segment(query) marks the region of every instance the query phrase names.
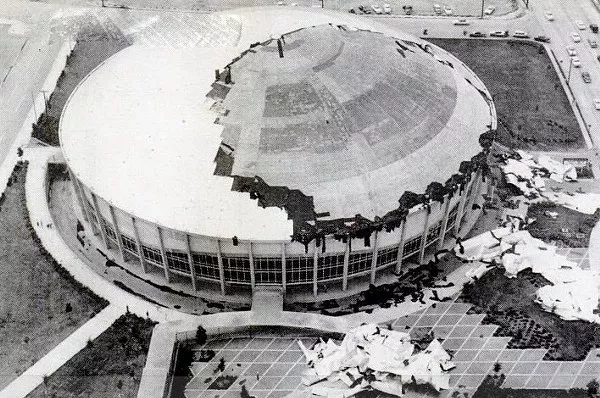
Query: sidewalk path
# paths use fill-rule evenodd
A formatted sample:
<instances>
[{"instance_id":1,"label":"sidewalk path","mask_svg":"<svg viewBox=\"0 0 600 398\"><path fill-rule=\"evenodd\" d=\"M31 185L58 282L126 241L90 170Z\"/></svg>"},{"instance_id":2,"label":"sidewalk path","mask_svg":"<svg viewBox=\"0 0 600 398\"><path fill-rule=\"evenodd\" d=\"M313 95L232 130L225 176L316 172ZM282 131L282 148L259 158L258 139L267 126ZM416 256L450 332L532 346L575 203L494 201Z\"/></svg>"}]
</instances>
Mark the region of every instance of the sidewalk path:
<instances>
[{"instance_id":1,"label":"sidewalk path","mask_svg":"<svg viewBox=\"0 0 600 398\"><path fill-rule=\"evenodd\" d=\"M48 161L62 161L62 154L59 147L40 147L36 148L27 148L23 158L29 161L26 183L26 200L32 226L45 249L79 282L88 287L97 295L104 298L124 311L128 308L130 312L142 317L148 317L153 320L159 322L194 318L194 316L170 309L157 306L122 290L89 268L66 244L53 224L52 219L46 198L46 182Z\"/></svg>"},{"instance_id":2,"label":"sidewalk path","mask_svg":"<svg viewBox=\"0 0 600 398\"><path fill-rule=\"evenodd\" d=\"M84 324L28 369L20 376L14 380L0 392L0 398L18 398L25 397L38 386L43 383L44 376L51 375L86 346L89 340L93 340L101 334L119 318L124 312L122 306L110 305Z\"/></svg>"}]
</instances>

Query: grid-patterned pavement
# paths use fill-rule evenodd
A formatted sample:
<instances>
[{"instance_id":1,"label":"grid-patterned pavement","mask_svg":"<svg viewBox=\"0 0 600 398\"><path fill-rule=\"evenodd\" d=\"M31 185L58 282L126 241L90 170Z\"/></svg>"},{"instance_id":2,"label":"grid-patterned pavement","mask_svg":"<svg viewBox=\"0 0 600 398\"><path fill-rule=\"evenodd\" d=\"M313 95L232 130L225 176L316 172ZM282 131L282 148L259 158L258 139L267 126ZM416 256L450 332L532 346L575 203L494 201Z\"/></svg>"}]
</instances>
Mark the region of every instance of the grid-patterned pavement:
<instances>
[{"instance_id":1,"label":"grid-patterned pavement","mask_svg":"<svg viewBox=\"0 0 600 398\"><path fill-rule=\"evenodd\" d=\"M407 331L413 336L423 335L432 330L435 337L443 340L442 345L454 354L453 360L457 367L451 371L450 383L451 389L444 396L450 396L455 387L475 391L486 376L492 373L495 362L501 363L501 372L507 376L503 387L522 389L566 389L576 387L584 387L591 379L600 377L600 349L592 350L584 361L542 361L547 349L506 349L510 337L494 337L497 326L480 324L485 315L477 314L466 314L471 305L462 303L441 303L422 311L397 319L393 324L394 329Z\"/></svg>"},{"instance_id":2,"label":"grid-patterned pavement","mask_svg":"<svg viewBox=\"0 0 600 398\"><path fill-rule=\"evenodd\" d=\"M589 256L587 248L570 248L566 247L564 248L559 248L556 250L557 254L564 255L568 260L576 262L581 269L590 269L590 263Z\"/></svg>"},{"instance_id":3,"label":"grid-patterned pavement","mask_svg":"<svg viewBox=\"0 0 600 398\"><path fill-rule=\"evenodd\" d=\"M298 338L291 337L261 337L223 339L210 341L202 348L215 350L216 355L209 363L195 362L192 366L193 377L188 385L185 393L188 398L239 398L242 385L246 385L251 394L257 398L281 398L301 387L301 376L306 367L302 353L297 343ZM219 375L226 375L236 377L236 381L226 388L219 387L215 381ZM216 369L221 358L225 358L226 368L222 373ZM311 346L318 338L299 338L305 345Z\"/></svg>"}]
</instances>

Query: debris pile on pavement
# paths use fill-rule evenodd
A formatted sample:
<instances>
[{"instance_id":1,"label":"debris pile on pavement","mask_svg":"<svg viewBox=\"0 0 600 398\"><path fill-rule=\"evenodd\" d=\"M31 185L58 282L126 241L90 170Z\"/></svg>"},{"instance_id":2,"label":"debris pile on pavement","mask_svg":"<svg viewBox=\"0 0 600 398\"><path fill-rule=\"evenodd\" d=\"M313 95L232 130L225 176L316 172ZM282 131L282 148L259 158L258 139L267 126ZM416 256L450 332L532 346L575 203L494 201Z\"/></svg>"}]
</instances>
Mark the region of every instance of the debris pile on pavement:
<instances>
[{"instance_id":1,"label":"debris pile on pavement","mask_svg":"<svg viewBox=\"0 0 600 398\"><path fill-rule=\"evenodd\" d=\"M403 396L403 385L410 383L424 384L429 383L437 390L449 389L449 376L447 372L455 366L451 361L450 355L444 350L439 341L433 339L426 349L415 353L415 346L410 342L410 334L381 328L375 324L366 324L348 332L339 346L332 340L318 342L313 348L307 348L299 341L300 347L310 368L305 371L302 380L312 394L320 397L339 398L351 397L363 390L376 390L396 396Z\"/></svg>"},{"instance_id":2,"label":"debris pile on pavement","mask_svg":"<svg viewBox=\"0 0 600 398\"><path fill-rule=\"evenodd\" d=\"M542 198L547 200L577 211L588 214L593 214L600 206L600 194L576 192L574 193L552 192L547 191L544 179L549 178L557 182L573 181L577 181L577 175L575 167L571 164L564 164L552 159L546 155L539 155L536 161L530 154L519 150L511 158L510 156L505 159L505 164L501 167L508 183L517 187L528 199Z\"/></svg>"},{"instance_id":3,"label":"debris pile on pavement","mask_svg":"<svg viewBox=\"0 0 600 398\"><path fill-rule=\"evenodd\" d=\"M536 301L547 311L555 314L566 320L581 320L600 323L600 317L594 311L598 305L598 284L593 271L580 269L577 264L569 260L564 256L555 252L557 248L531 236L527 230L519 230L519 223L517 219L509 226L486 232L463 242L456 246L454 250L457 256L465 260L482 262L482 266L471 272L470 277L481 277L492 265L501 264L505 269L505 275L512 278L517 276L519 272L529 268L535 273L539 273L552 284L538 289Z\"/></svg>"},{"instance_id":4,"label":"debris pile on pavement","mask_svg":"<svg viewBox=\"0 0 600 398\"><path fill-rule=\"evenodd\" d=\"M541 155L535 160L530 154L519 150L514 157L508 157L505 161L505 165L501 167L505 175L507 182L519 188L527 198L535 198L542 195L540 194L545 191L545 184L544 179L549 178L557 182L570 181L577 181L577 175L575 167L570 164L563 164L550 158L548 155Z\"/></svg>"}]
</instances>

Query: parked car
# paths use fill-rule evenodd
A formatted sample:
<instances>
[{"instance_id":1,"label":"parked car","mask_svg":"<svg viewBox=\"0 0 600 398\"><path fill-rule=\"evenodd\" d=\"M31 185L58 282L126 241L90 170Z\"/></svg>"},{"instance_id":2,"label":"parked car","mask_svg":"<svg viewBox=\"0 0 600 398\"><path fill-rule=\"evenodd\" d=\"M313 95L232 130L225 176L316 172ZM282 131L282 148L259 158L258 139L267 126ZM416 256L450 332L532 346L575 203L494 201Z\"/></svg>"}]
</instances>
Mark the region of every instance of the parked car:
<instances>
[{"instance_id":1,"label":"parked car","mask_svg":"<svg viewBox=\"0 0 600 398\"><path fill-rule=\"evenodd\" d=\"M584 30L586 29L586 25L580 20L576 20L575 23L579 30Z\"/></svg>"},{"instance_id":2,"label":"parked car","mask_svg":"<svg viewBox=\"0 0 600 398\"><path fill-rule=\"evenodd\" d=\"M572 66L576 68L582 67L581 66L581 62L579 58L577 57L573 57L571 58Z\"/></svg>"},{"instance_id":3,"label":"parked car","mask_svg":"<svg viewBox=\"0 0 600 398\"><path fill-rule=\"evenodd\" d=\"M549 11L545 11L544 14L544 15L548 21L554 21L554 17L553 13Z\"/></svg>"},{"instance_id":4,"label":"parked car","mask_svg":"<svg viewBox=\"0 0 600 398\"><path fill-rule=\"evenodd\" d=\"M354 8L350 8L352 9L349 9L349 13L356 14L356 10Z\"/></svg>"},{"instance_id":5,"label":"parked car","mask_svg":"<svg viewBox=\"0 0 600 398\"><path fill-rule=\"evenodd\" d=\"M576 56L577 54L575 47L573 45L572 45L565 46L569 56Z\"/></svg>"},{"instance_id":6,"label":"parked car","mask_svg":"<svg viewBox=\"0 0 600 398\"><path fill-rule=\"evenodd\" d=\"M376 14L382 14L383 12L382 8L378 5L376 4L372 4L371 7L372 11Z\"/></svg>"},{"instance_id":7,"label":"parked car","mask_svg":"<svg viewBox=\"0 0 600 398\"><path fill-rule=\"evenodd\" d=\"M503 31L493 31L489 33L490 37L508 37L509 35L508 29Z\"/></svg>"},{"instance_id":8,"label":"parked car","mask_svg":"<svg viewBox=\"0 0 600 398\"><path fill-rule=\"evenodd\" d=\"M437 15L441 15L442 13L442 9L440 5L439 4L435 4L433 5L434 13Z\"/></svg>"},{"instance_id":9,"label":"parked car","mask_svg":"<svg viewBox=\"0 0 600 398\"><path fill-rule=\"evenodd\" d=\"M496 8L495 6L489 6L485 9L484 14L486 15L490 15L494 13Z\"/></svg>"},{"instance_id":10,"label":"parked car","mask_svg":"<svg viewBox=\"0 0 600 398\"><path fill-rule=\"evenodd\" d=\"M452 8L446 5L444 5L443 10L445 15L447 16L451 16L453 13Z\"/></svg>"},{"instance_id":11,"label":"parked car","mask_svg":"<svg viewBox=\"0 0 600 398\"><path fill-rule=\"evenodd\" d=\"M598 25L596 24L590 24L590 30L594 33L598 33Z\"/></svg>"},{"instance_id":12,"label":"parked car","mask_svg":"<svg viewBox=\"0 0 600 398\"><path fill-rule=\"evenodd\" d=\"M453 24L456 25L465 25L465 26L470 24L470 23L467 19L463 18L461 18L453 21Z\"/></svg>"},{"instance_id":13,"label":"parked car","mask_svg":"<svg viewBox=\"0 0 600 398\"><path fill-rule=\"evenodd\" d=\"M476 31L469 34L470 37L477 38L486 37L486 34L482 32L478 31Z\"/></svg>"},{"instance_id":14,"label":"parked car","mask_svg":"<svg viewBox=\"0 0 600 398\"><path fill-rule=\"evenodd\" d=\"M516 30L513 34L513 37L518 38L529 38L529 34L525 31L520 30Z\"/></svg>"},{"instance_id":15,"label":"parked car","mask_svg":"<svg viewBox=\"0 0 600 398\"><path fill-rule=\"evenodd\" d=\"M600 63L600 55L599 56L598 54L597 59Z\"/></svg>"},{"instance_id":16,"label":"parked car","mask_svg":"<svg viewBox=\"0 0 600 398\"><path fill-rule=\"evenodd\" d=\"M390 14L392 13L392 9L390 5L391 4L385 3L383 6L383 10L385 14Z\"/></svg>"},{"instance_id":17,"label":"parked car","mask_svg":"<svg viewBox=\"0 0 600 398\"><path fill-rule=\"evenodd\" d=\"M573 32L572 34L571 32L571 37L574 42L577 43L581 41L581 37L578 32Z\"/></svg>"},{"instance_id":18,"label":"parked car","mask_svg":"<svg viewBox=\"0 0 600 398\"><path fill-rule=\"evenodd\" d=\"M588 42L591 48L597 48L598 46L597 42L596 41L592 39L588 39Z\"/></svg>"},{"instance_id":19,"label":"parked car","mask_svg":"<svg viewBox=\"0 0 600 398\"><path fill-rule=\"evenodd\" d=\"M591 77L589 73L585 71L581 73L582 78L585 83L591 83Z\"/></svg>"},{"instance_id":20,"label":"parked car","mask_svg":"<svg viewBox=\"0 0 600 398\"><path fill-rule=\"evenodd\" d=\"M550 38L546 36L540 35L540 36L533 37L535 41L547 43L550 42Z\"/></svg>"},{"instance_id":21,"label":"parked car","mask_svg":"<svg viewBox=\"0 0 600 398\"><path fill-rule=\"evenodd\" d=\"M594 98L593 101L594 106L596 110L600 110L600 99L598 98Z\"/></svg>"}]
</instances>

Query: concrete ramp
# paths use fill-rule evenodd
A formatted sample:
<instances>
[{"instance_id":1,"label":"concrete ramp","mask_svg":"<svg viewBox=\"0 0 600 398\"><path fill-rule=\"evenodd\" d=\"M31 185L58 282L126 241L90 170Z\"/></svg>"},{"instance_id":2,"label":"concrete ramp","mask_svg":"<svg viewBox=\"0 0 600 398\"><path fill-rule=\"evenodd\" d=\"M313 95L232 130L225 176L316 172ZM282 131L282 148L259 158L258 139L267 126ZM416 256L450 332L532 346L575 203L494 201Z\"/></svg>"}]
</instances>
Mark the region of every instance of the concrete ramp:
<instances>
[{"instance_id":1,"label":"concrete ramp","mask_svg":"<svg viewBox=\"0 0 600 398\"><path fill-rule=\"evenodd\" d=\"M252 298L252 312L260 316L268 316L274 314L280 314L283 310L283 289L279 286L265 286L257 285L254 290Z\"/></svg>"}]
</instances>

